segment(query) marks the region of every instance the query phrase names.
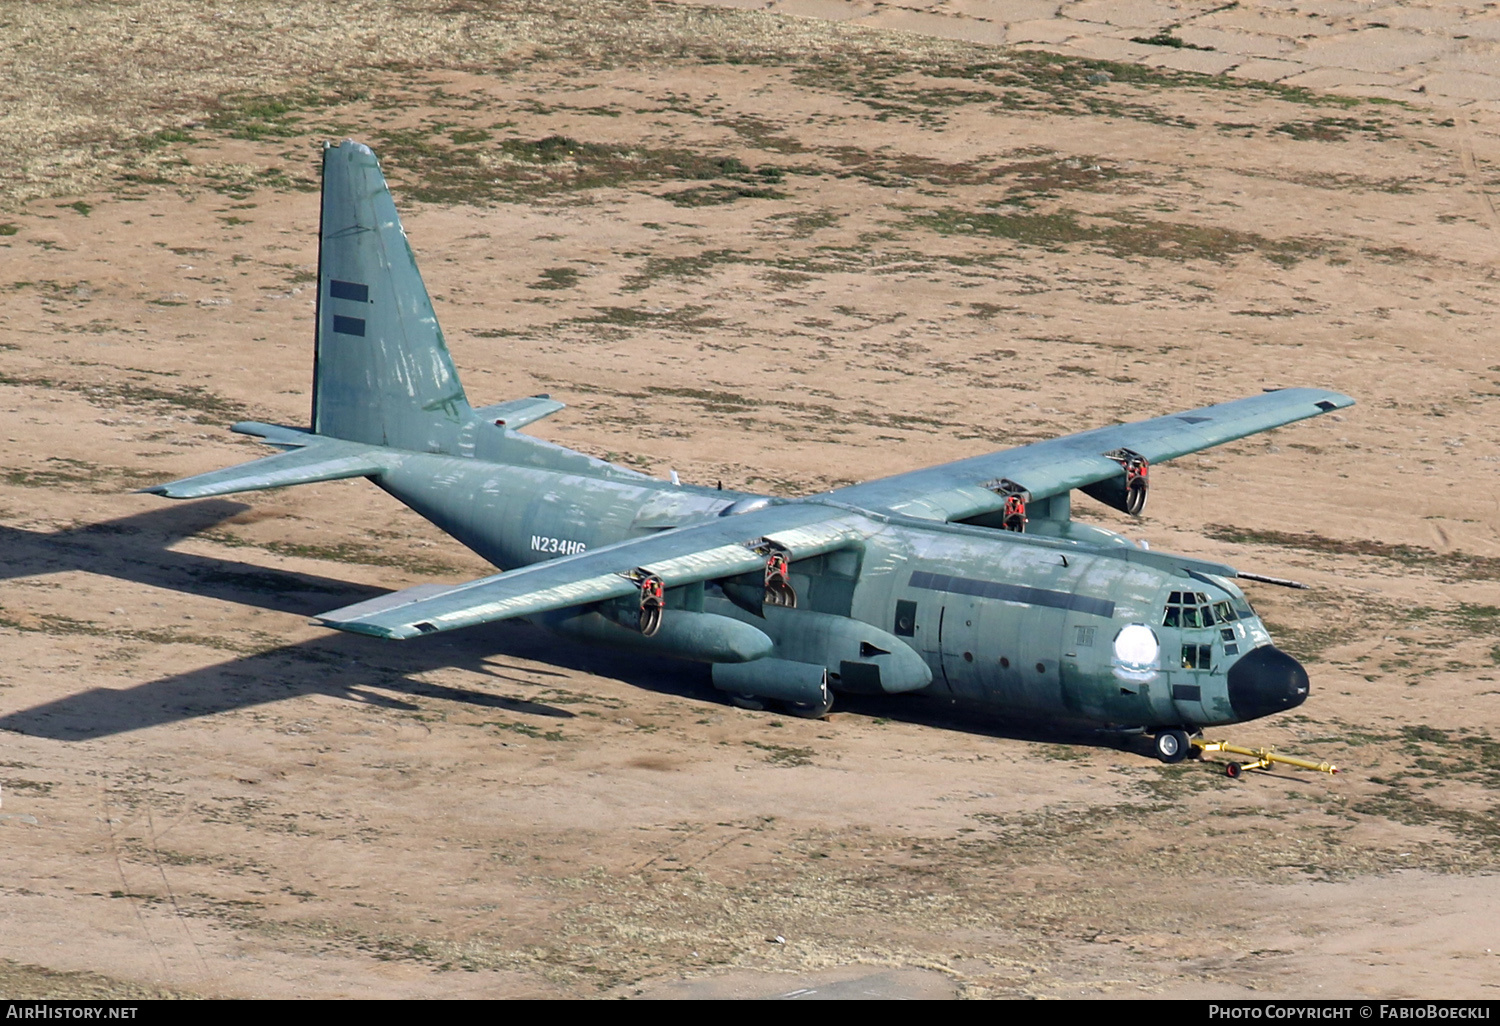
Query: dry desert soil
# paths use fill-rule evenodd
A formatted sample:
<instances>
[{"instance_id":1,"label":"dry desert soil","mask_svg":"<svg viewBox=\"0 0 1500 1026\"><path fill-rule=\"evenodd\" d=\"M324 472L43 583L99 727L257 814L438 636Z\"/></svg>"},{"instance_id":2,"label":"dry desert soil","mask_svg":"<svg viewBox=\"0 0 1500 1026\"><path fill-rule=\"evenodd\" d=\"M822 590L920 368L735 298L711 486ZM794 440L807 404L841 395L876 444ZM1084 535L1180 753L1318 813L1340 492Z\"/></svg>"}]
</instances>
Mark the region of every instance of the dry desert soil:
<instances>
[{"instance_id":1,"label":"dry desert soil","mask_svg":"<svg viewBox=\"0 0 1500 1026\"><path fill-rule=\"evenodd\" d=\"M992 46L770 12L644 3L0 3L0 683L0 993L9 996L1355 996L1496 998L1500 985L1500 351L1496 344L1500 124L1490 108L1083 57L1062 47ZM1229 740L1336 762L1341 776L1277 770L1229 781L1209 763L1156 764L1138 739L1056 735L927 700L849 699L819 722L726 706L699 665L616 658L513 623L399 644L328 632L309 615L417 582L466 580L493 569L361 480L180 504L132 490L262 455L225 425L242 418L299 424L308 416L319 145L351 135L380 154L469 394L482 403L544 391L570 404L536 433L663 476L799 494L1100 425L1294 385L1332 386L1359 399L1355 408L1161 466L1147 515L1135 521L1082 499L1078 515L1167 549L1309 583L1306 592L1247 585L1279 642L1309 665L1314 694L1297 712L1224 731ZM1378 5L1307 4L1310 19L1365 16Z\"/></svg>"}]
</instances>

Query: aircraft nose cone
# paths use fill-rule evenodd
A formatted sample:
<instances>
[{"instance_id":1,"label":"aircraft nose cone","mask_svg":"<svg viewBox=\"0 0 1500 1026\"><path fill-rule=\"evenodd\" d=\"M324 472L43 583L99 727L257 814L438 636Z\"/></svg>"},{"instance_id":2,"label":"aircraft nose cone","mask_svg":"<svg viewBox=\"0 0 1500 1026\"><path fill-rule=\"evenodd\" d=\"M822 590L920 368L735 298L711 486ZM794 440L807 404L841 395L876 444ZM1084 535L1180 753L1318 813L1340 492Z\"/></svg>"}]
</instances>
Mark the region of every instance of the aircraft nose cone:
<instances>
[{"instance_id":1,"label":"aircraft nose cone","mask_svg":"<svg viewBox=\"0 0 1500 1026\"><path fill-rule=\"evenodd\" d=\"M1303 703L1309 694L1309 677L1303 666L1294 658L1273 646L1263 646L1248 653L1230 668L1227 679L1230 703L1239 720L1248 720L1291 709Z\"/></svg>"}]
</instances>

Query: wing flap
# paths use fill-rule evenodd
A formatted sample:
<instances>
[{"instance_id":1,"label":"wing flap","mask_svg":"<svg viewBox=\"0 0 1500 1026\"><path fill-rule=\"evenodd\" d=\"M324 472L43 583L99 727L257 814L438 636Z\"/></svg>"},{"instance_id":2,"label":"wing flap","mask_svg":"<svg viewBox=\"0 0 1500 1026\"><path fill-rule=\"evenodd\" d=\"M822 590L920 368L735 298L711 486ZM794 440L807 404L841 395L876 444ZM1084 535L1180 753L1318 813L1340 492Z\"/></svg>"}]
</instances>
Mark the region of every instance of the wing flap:
<instances>
[{"instance_id":1,"label":"wing flap","mask_svg":"<svg viewBox=\"0 0 1500 1026\"><path fill-rule=\"evenodd\" d=\"M524 567L437 591L427 585L319 615L317 621L329 627L387 638L400 639L619 598L638 592L640 571L660 578L667 588L750 572L766 566L767 541L798 559L858 544L876 528L867 518L816 504L787 503L745 514L632 539L603 548Z\"/></svg>"},{"instance_id":2,"label":"wing flap","mask_svg":"<svg viewBox=\"0 0 1500 1026\"><path fill-rule=\"evenodd\" d=\"M557 581L526 579L523 584L509 574L498 575L447 588L422 585L386 596L390 601L378 606L362 603L317 615L316 621L332 628L384 638L402 640L482 623L537 614L541 612L625 596L638 589L637 583L618 573L604 573Z\"/></svg>"},{"instance_id":3,"label":"wing flap","mask_svg":"<svg viewBox=\"0 0 1500 1026\"><path fill-rule=\"evenodd\" d=\"M1105 427L839 489L827 497L867 509L888 511L925 519L955 521L999 511L1005 506L1000 482L1011 482L1031 493L1032 499L1042 499L1122 475L1121 465L1104 454L1125 448L1157 463L1355 404L1347 395L1320 389L1303 388L1279 390L1194 410L1127 424Z\"/></svg>"},{"instance_id":4,"label":"wing flap","mask_svg":"<svg viewBox=\"0 0 1500 1026\"><path fill-rule=\"evenodd\" d=\"M196 498L377 474L385 468L378 447L320 437L316 442L247 463L139 490L143 493L161 495L173 498Z\"/></svg>"}]
</instances>

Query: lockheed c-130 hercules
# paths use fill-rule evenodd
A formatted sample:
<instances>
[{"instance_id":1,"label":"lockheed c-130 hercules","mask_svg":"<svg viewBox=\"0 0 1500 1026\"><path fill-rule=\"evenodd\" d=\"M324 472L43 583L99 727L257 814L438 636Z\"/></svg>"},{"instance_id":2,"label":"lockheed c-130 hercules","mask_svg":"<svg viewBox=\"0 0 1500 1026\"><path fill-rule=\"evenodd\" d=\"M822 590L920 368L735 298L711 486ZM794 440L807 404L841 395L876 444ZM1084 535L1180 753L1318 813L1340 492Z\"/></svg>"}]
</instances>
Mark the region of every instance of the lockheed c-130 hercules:
<instances>
[{"instance_id":1,"label":"lockheed c-130 hercules","mask_svg":"<svg viewBox=\"0 0 1500 1026\"><path fill-rule=\"evenodd\" d=\"M530 436L519 429L564 407L544 395L473 408L461 386L379 164L369 147L350 141L324 147L311 429L246 422L232 427L284 451L253 462L145 490L173 498L192 498L363 476L505 571L461 585L424 584L320 615L321 624L380 638L402 639L520 617L566 637L708 663L714 686L741 703L775 702L800 715L824 715L837 692L937 694L1060 724L1147 731L1161 760L1176 761L1189 752L1190 732L1295 708L1308 696L1309 678L1300 663L1277 648L1234 579L1252 577L1227 565L1152 551L1110 531L1070 519L1074 489L1132 515L1144 508L1154 464L1353 404L1352 398L1316 388L1285 389L1144 421L1092 430L795 499L667 482Z\"/></svg>"}]
</instances>

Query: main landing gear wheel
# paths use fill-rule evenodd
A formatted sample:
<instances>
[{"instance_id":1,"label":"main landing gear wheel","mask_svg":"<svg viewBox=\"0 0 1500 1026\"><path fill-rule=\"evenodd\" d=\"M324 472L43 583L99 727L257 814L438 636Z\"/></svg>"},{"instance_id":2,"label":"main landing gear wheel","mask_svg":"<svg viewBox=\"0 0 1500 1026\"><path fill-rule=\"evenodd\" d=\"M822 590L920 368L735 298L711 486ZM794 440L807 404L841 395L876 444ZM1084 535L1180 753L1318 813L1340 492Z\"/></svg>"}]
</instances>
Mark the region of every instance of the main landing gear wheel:
<instances>
[{"instance_id":1,"label":"main landing gear wheel","mask_svg":"<svg viewBox=\"0 0 1500 1026\"><path fill-rule=\"evenodd\" d=\"M828 714L832 707L834 700L833 692L829 690L825 701L813 703L801 703L786 701L780 703L783 710L789 715L801 718L820 719Z\"/></svg>"},{"instance_id":2,"label":"main landing gear wheel","mask_svg":"<svg viewBox=\"0 0 1500 1026\"><path fill-rule=\"evenodd\" d=\"M1171 764L1183 761L1192 749L1188 735L1185 731L1178 729L1160 731L1155 737L1154 747L1157 758L1164 763Z\"/></svg>"}]
</instances>

